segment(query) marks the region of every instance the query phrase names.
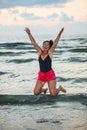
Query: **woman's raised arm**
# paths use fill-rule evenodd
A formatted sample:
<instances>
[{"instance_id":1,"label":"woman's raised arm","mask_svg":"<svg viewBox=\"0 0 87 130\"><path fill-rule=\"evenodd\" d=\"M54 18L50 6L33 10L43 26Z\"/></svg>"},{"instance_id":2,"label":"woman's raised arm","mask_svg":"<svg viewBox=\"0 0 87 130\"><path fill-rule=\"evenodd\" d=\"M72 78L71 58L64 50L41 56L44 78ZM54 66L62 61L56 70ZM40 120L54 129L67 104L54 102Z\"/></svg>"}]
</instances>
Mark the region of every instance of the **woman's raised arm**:
<instances>
[{"instance_id":1,"label":"woman's raised arm","mask_svg":"<svg viewBox=\"0 0 87 130\"><path fill-rule=\"evenodd\" d=\"M52 47L50 48L50 52L53 52L56 47L58 43L62 33L63 33L64 29L63 27L58 34L56 38L53 43Z\"/></svg>"},{"instance_id":2,"label":"woman's raised arm","mask_svg":"<svg viewBox=\"0 0 87 130\"><path fill-rule=\"evenodd\" d=\"M36 42L30 31L30 29L26 27L25 30L26 34L27 33L30 40L34 47L38 52L39 53L43 52L42 51L38 44Z\"/></svg>"}]
</instances>

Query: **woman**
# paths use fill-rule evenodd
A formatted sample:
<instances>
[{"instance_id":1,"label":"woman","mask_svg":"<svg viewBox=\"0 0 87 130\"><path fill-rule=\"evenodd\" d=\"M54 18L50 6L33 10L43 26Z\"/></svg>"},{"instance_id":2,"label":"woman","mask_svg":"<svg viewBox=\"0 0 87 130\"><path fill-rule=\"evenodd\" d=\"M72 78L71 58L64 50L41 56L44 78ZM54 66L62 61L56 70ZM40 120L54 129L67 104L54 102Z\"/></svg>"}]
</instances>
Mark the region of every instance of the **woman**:
<instances>
[{"instance_id":1,"label":"woman","mask_svg":"<svg viewBox=\"0 0 87 130\"><path fill-rule=\"evenodd\" d=\"M34 89L34 94L37 95L43 92L44 92L45 95L48 89L46 88L47 89L43 89L44 84L47 82L48 84L48 86L50 93L51 96L57 96L60 91L64 92L65 94L66 92L66 90L61 86L60 85L58 89L56 89L56 77L51 65L52 61L53 53L57 45L61 35L64 29L63 27L61 30L54 41L54 43L51 39L51 41L44 41L43 44L43 50L41 49L35 40L31 33L29 28L25 28L25 31L28 35L30 40L34 47L37 51L39 56L39 62L40 70L38 74L38 78Z\"/></svg>"}]
</instances>

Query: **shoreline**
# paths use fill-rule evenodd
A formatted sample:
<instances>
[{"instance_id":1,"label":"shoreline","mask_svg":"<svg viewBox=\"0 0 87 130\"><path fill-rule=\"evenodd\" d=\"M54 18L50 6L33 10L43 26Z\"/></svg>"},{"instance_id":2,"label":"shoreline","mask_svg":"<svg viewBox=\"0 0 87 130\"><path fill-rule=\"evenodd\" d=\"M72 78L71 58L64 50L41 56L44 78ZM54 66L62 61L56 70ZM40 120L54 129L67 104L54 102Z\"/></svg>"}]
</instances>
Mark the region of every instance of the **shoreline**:
<instances>
[{"instance_id":1,"label":"shoreline","mask_svg":"<svg viewBox=\"0 0 87 130\"><path fill-rule=\"evenodd\" d=\"M16 130L14 129L21 130L86 130L87 128L87 111L86 106L81 104L82 103L76 102L58 102L54 104L50 103L51 104L45 104L27 105L4 105L0 106L0 129L5 130Z\"/></svg>"}]
</instances>

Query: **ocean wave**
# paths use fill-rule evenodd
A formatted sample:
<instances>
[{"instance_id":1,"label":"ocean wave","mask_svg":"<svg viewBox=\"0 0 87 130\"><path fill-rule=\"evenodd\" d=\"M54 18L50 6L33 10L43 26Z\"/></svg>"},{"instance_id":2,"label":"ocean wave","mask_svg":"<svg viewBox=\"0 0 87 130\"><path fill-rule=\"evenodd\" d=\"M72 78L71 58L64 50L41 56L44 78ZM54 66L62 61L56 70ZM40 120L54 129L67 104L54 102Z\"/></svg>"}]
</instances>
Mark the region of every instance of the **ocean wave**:
<instances>
[{"instance_id":1,"label":"ocean wave","mask_svg":"<svg viewBox=\"0 0 87 130\"><path fill-rule=\"evenodd\" d=\"M86 38L79 40L80 44L84 44L87 43L87 38Z\"/></svg>"},{"instance_id":2,"label":"ocean wave","mask_svg":"<svg viewBox=\"0 0 87 130\"><path fill-rule=\"evenodd\" d=\"M4 75L8 73L6 72L4 72L0 71L0 75Z\"/></svg>"},{"instance_id":3,"label":"ocean wave","mask_svg":"<svg viewBox=\"0 0 87 130\"><path fill-rule=\"evenodd\" d=\"M67 51L76 52L81 52L79 53L83 52L86 52L87 54L87 48L74 48L76 49L71 49Z\"/></svg>"},{"instance_id":4,"label":"ocean wave","mask_svg":"<svg viewBox=\"0 0 87 130\"><path fill-rule=\"evenodd\" d=\"M66 82L68 81L72 81L76 78L67 78L59 77L58 75L58 81Z\"/></svg>"},{"instance_id":5,"label":"ocean wave","mask_svg":"<svg viewBox=\"0 0 87 130\"><path fill-rule=\"evenodd\" d=\"M64 61L71 62L87 62L87 59L86 58L74 57L69 57L71 58L64 59Z\"/></svg>"},{"instance_id":6,"label":"ocean wave","mask_svg":"<svg viewBox=\"0 0 87 130\"><path fill-rule=\"evenodd\" d=\"M78 41L82 42L83 41L87 42L87 38L81 37L75 37L77 38L73 38L61 39L61 41Z\"/></svg>"},{"instance_id":7,"label":"ocean wave","mask_svg":"<svg viewBox=\"0 0 87 130\"><path fill-rule=\"evenodd\" d=\"M75 78L69 78L57 77L58 83L59 81L62 82L67 82L68 81L69 82L70 81L74 83L80 83L87 82L87 78L79 78L73 77Z\"/></svg>"},{"instance_id":8,"label":"ocean wave","mask_svg":"<svg viewBox=\"0 0 87 130\"><path fill-rule=\"evenodd\" d=\"M17 42L13 43L0 43L0 47L7 48L15 48L13 47L20 45L18 44L23 45L24 45L24 43L20 43Z\"/></svg>"},{"instance_id":9,"label":"ocean wave","mask_svg":"<svg viewBox=\"0 0 87 130\"><path fill-rule=\"evenodd\" d=\"M0 48L3 49L12 49L19 50L23 49L26 50L33 49L34 48L32 44L28 43L24 43L20 42L22 43L18 42L14 42L16 43L0 43Z\"/></svg>"},{"instance_id":10,"label":"ocean wave","mask_svg":"<svg viewBox=\"0 0 87 130\"><path fill-rule=\"evenodd\" d=\"M55 97L49 96L51 95L45 95L47 96L41 95L43 94L37 96L33 95L0 95L0 105L10 104L8 105L13 104L13 105L16 104L24 104L22 105L27 104L31 105L40 104L46 104L60 102L79 102L85 105L87 105L87 93L82 93L84 94L75 94L77 95L73 94L65 94L67 95L63 94L59 95Z\"/></svg>"},{"instance_id":11,"label":"ocean wave","mask_svg":"<svg viewBox=\"0 0 87 130\"><path fill-rule=\"evenodd\" d=\"M74 83L80 83L87 82L87 78L75 78L74 81Z\"/></svg>"},{"instance_id":12,"label":"ocean wave","mask_svg":"<svg viewBox=\"0 0 87 130\"><path fill-rule=\"evenodd\" d=\"M35 58L31 58L29 59L18 59L8 60L5 62L10 63L12 62L18 64L30 62L37 60Z\"/></svg>"},{"instance_id":13,"label":"ocean wave","mask_svg":"<svg viewBox=\"0 0 87 130\"><path fill-rule=\"evenodd\" d=\"M0 56L17 56L27 53L25 52L11 52L7 51L9 52L0 52Z\"/></svg>"}]
</instances>

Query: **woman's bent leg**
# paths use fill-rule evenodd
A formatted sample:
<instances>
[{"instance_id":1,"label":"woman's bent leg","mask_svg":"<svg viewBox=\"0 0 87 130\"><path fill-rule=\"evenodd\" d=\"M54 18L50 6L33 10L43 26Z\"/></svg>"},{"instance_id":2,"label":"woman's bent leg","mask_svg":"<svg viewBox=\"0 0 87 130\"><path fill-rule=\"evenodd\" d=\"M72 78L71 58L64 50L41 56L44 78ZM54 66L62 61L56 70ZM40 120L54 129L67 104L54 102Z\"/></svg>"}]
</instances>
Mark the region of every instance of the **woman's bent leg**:
<instances>
[{"instance_id":1,"label":"woman's bent leg","mask_svg":"<svg viewBox=\"0 0 87 130\"><path fill-rule=\"evenodd\" d=\"M60 85L58 89L58 92L63 91L61 92L66 93L66 89L64 88Z\"/></svg>"},{"instance_id":2,"label":"woman's bent leg","mask_svg":"<svg viewBox=\"0 0 87 130\"><path fill-rule=\"evenodd\" d=\"M37 95L38 95L43 92L44 92L45 95L48 89L46 88L47 89L42 89L42 88L44 85L46 83L39 80L37 80L34 90L34 94Z\"/></svg>"},{"instance_id":3,"label":"woman's bent leg","mask_svg":"<svg viewBox=\"0 0 87 130\"><path fill-rule=\"evenodd\" d=\"M49 89L51 97L52 96L56 96L57 95L56 86L56 80L51 80L53 81L49 81L48 84Z\"/></svg>"},{"instance_id":4,"label":"woman's bent leg","mask_svg":"<svg viewBox=\"0 0 87 130\"><path fill-rule=\"evenodd\" d=\"M57 96L60 91L61 91L65 93L66 93L66 90L61 86L60 85L58 89L56 89L56 80L52 80L48 82L48 85L51 97L52 96Z\"/></svg>"}]
</instances>

